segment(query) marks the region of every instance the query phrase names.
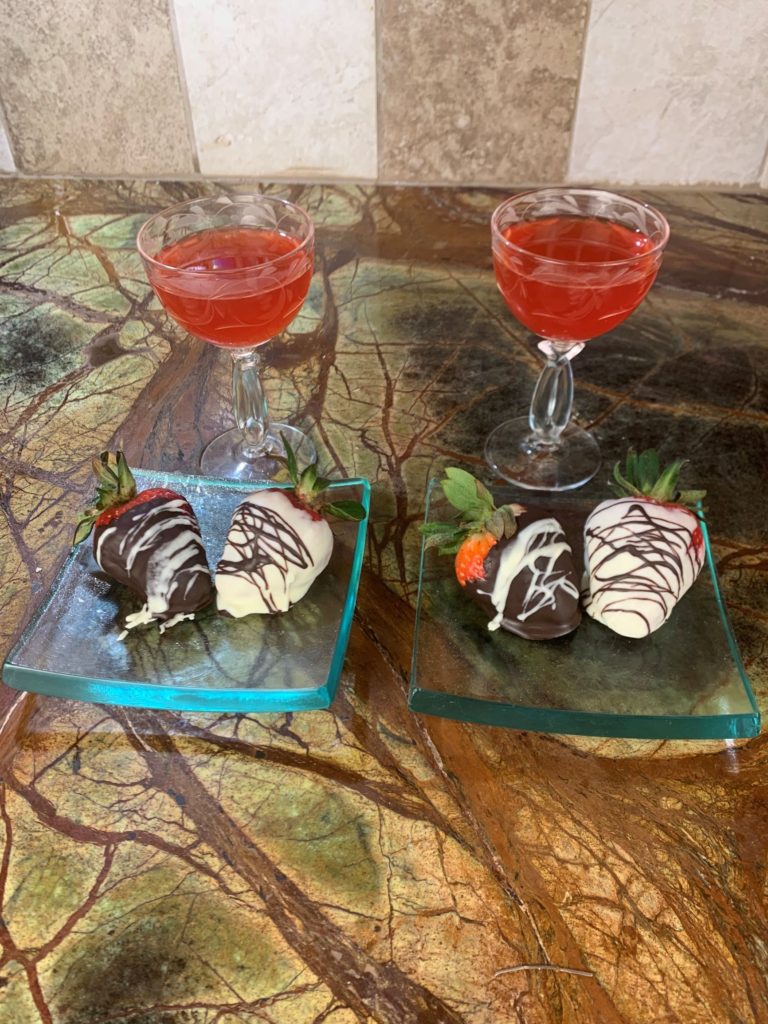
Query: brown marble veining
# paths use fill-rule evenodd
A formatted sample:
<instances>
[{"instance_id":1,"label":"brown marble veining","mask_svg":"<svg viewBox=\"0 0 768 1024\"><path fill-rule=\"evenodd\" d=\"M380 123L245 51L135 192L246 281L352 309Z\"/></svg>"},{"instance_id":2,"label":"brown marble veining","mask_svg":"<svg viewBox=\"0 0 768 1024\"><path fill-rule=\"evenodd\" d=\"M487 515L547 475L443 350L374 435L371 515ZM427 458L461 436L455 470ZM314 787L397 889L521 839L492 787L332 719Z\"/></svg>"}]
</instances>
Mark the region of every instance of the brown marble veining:
<instances>
[{"instance_id":1,"label":"brown marble veining","mask_svg":"<svg viewBox=\"0 0 768 1024\"><path fill-rule=\"evenodd\" d=\"M328 465L372 478L375 497L371 539L340 693L330 711L289 715L188 715L93 706L0 691L4 720L0 735L2 851L0 858L0 1020L23 1024L252 1024L465 1022L475 1024L759 1024L768 1019L766 888L768 801L766 744L619 742L524 734L411 715L404 700L412 640L417 538L425 481L446 458L483 468L478 453L488 428L527 401L538 363L530 339L509 317L492 283L487 224L498 192L298 186L279 190L309 208L318 226L318 265L309 301L288 337L267 349L272 408L309 426ZM43 595L68 545L72 519L87 491L91 454L120 440L138 464L192 469L203 443L226 423L228 373L220 354L179 334L151 299L132 241L148 212L217 185L18 181L0 184L0 520L0 638L4 652ZM764 711L768 678L768 561L766 544L768 203L761 196L674 193L652 196L671 219L674 234L658 284L632 319L579 356L576 405L609 454L646 442L689 456L706 489L721 577L741 649Z\"/></svg>"}]
</instances>

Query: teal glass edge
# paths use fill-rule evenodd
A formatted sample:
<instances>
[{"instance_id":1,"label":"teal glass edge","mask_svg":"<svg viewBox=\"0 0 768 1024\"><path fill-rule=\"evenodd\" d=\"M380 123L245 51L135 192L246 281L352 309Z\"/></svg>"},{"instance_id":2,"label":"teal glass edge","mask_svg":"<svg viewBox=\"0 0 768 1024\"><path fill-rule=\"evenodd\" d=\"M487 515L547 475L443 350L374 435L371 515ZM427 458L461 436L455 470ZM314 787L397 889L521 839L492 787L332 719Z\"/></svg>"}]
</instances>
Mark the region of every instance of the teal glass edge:
<instances>
[{"instance_id":1,"label":"teal glass edge","mask_svg":"<svg viewBox=\"0 0 768 1024\"><path fill-rule=\"evenodd\" d=\"M702 503L698 501L697 508L705 544L706 562L711 577L720 618L732 657L753 711L749 714L701 716L645 716L569 711L483 701L476 698L455 696L421 687L416 683L426 552L426 543L422 540L408 703L410 710L425 714L498 727L565 735L577 735L629 739L732 739L753 738L761 733L761 716L733 634L719 583ZM425 502L424 522L428 522L432 497L440 481L433 477L428 484Z\"/></svg>"},{"instance_id":2,"label":"teal glass edge","mask_svg":"<svg viewBox=\"0 0 768 1024\"><path fill-rule=\"evenodd\" d=\"M721 622L725 632L731 654L756 718L756 731L748 735L758 735L761 727L761 719L758 705L755 697L738 648L722 594L711 545L708 527L704 513L704 508L702 502L698 500L696 508L705 542L706 561L710 573Z\"/></svg>"},{"instance_id":3,"label":"teal glass edge","mask_svg":"<svg viewBox=\"0 0 768 1024\"><path fill-rule=\"evenodd\" d=\"M422 605L424 590L424 578L426 558L426 537L422 539L419 561L417 599L415 609L415 616L409 685L408 704L410 710L430 713L423 705L425 691L417 685L418 663L418 656L420 640ZM440 481L432 476L427 484L423 522L428 524L433 493ZM445 717L460 718L459 714L446 714ZM426 691L433 694L435 691Z\"/></svg>"},{"instance_id":4,"label":"teal glass edge","mask_svg":"<svg viewBox=\"0 0 768 1024\"><path fill-rule=\"evenodd\" d=\"M338 687L353 619L365 551L366 536L370 510L371 485L367 479L357 478L345 482L347 486L356 485L362 488L362 502L365 512L365 519L360 523L358 528L348 589L344 609L339 627L336 644L327 680L324 689L328 690L326 707L333 701Z\"/></svg>"},{"instance_id":5,"label":"teal glass edge","mask_svg":"<svg viewBox=\"0 0 768 1024\"><path fill-rule=\"evenodd\" d=\"M349 584L328 676L323 686L304 690L251 691L241 688L191 689L175 686L164 686L41 671L12 664L17 652L24 646L55 596L59 584L77 553L74 549L66 558L52 584L47 598L38 608L9 653L3 666L2 678L7 685L18 690L27 690L49 696L95 703L181 711L238 712L261 711L269 712L315 710L329 707L335 696L340 678L352 623L364 555L370 508L371 484L366 478L351 478L332 482L328 490L359 487L366 516L358 525ZM245 484L241 481L214 480L204 477L147 469L133 471L138 481L144 476L161 477L171 486L214 486L227 490L243 491ZM250 484L254 490L267 486L289 490L290 483ZM68 688L62 693L62 683Z\"/></svg>"}]
</instances>

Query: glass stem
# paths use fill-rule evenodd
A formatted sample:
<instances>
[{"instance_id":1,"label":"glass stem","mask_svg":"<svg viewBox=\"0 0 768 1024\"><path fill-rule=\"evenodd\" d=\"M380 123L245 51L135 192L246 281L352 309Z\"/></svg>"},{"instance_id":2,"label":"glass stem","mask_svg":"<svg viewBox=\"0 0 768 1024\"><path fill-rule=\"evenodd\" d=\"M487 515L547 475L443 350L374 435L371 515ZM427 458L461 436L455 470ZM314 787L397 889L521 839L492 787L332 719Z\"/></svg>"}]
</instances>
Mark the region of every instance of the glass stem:
<instances>
[{"instance_id":1,"label":"glass stem","mask_svg":"<svg viewBox=\"0 0 768 1024\"><path fill-rule=\"evenodd\" d=\"M232 351L233 364L232 383L233 409L235 418L243 437L239 450L240 456L245 459L254 459L263 454L264 439L267 433L269 425L268 407L261 379L261 359L255 349Z\"/></svg>"},{"instance_id":2,"label":"glass stem","mask_svg":"<svg viewBox=\"0 0 768 1024\"><path fill-rule=\"evenodd\" d=\"M549 343L546 363L539 376L532 398L529 413L529 422L533 437L534 444L541 447L554 447L570 419L573 401L573 376L571 362L567 355L570 345L556 342Z\"/></svg>"}]
</instances>

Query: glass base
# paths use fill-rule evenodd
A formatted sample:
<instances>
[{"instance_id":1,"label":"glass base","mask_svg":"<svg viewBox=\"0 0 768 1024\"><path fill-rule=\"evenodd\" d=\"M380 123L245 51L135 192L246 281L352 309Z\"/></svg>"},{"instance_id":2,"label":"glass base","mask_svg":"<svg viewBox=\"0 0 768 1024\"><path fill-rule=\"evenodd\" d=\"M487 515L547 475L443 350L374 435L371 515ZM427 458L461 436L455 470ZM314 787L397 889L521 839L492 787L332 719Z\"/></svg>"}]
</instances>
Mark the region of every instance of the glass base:
<instances>
[{"instance_id":1,"label":"glass base","mask_svg":"<svg viewBox=\"0 0 768 1024\"><path fill-rule=\"evenodd\" d=\"M501 423L488 437L485 447L485 458L491 468L499 476L524 489L553 492L575 489L586 483L596 474L601 462L599 447L593 436L573 423L567 426L554 446L541 445L532 434L528 417L521 417Z\"/></svg>"},{"instance_id":2,"label":"glass base","mask_svg":"<svg viewBox=\"0 0 768 1024\"><path fill-rule=\"evenodd\" d=\"M271 423L260 450L251 457L242 451L243 435L239 428L235 427L214 438L203 451L200 464L203 475L216 478L257 482L275 480L285 473L284 466L273 456L281 456L285 454L280 435L284 434L293 449L300 468L316 460L316 449L310 438L294 426L280 423Z\"/></svg>"}]
</instances>

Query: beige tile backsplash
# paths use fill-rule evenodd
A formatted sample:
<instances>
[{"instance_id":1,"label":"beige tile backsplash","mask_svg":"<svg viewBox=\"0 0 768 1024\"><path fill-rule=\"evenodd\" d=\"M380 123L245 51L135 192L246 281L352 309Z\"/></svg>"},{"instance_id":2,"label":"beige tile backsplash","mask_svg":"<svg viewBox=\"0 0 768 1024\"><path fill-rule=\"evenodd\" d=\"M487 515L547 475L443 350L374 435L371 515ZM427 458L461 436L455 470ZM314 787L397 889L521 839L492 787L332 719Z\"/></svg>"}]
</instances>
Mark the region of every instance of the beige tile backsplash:
<instances>
[{"instance_id":1,"label":"beige tile backsplash","mask_svg":"<svg viewBox=\"0 0 768 1024\"><path fill-rule=\"evenodd\" d=\"M768 138L768 0L673 0L592 0L569 175L571 179L647 184L717 182L748 184L759 180Z\"/></svg>"},{"instance_id":2,"label":"beige tile backsplash","mask_svg":"<svg viewBox=\"0 0 768 1024\"><path fill-rule=\"evenodd\" d=\"M0 172L13 173L16 169L10 144L2 115L0 111Z\"/></svg>"},{"instance_id":3,"label":"beige tile backsplash","mask_svg":"<svg viewBox=\"0 0 768 1024\"><path fill-rule=\"evenodd\" d=\"M382 180L491 183L562 179L566 170L570 129L576 98L587 6L586 0L519 0L509 3L496 0L379 0L379 170Z\"/></svg>"},{"instance_id":4,"label":"beige tile backsplash","mask_svg":"<svg viewBox=\"0 0 768 1024\"><path fill-rule=\"evenodd\" d=\"M0 173L183 177L195 174L292 179L512 185L566 180L620 185L713 184L768 187L768 0L273 0L0 0Z\"/></svg>"},{"instance_id":5,"label":"beige tile backsplash","mask_svg":"<svg viewBox=\"0 0 768 1024\"><path fill-rule=\"evenodd\" d=\"M252 174L263 177L375 179L376 175L376 109L375 10L373 0L292 0L193 0L176 0L175 10L201 172L213 175Z\"/></svg>"},{"instance_id":6,"label":"beige tile backsplash","mask_svg":"<svg viewBox=\"0 0 768 1024\"><path fill-rule=\"evenodd\" d=\"M185 114L181 84L166 0L107 0L1 0L0 5L0 93L16 165L23 172L45 174L185 174L194 170L193 151Z\"/></svg>"}]
</instances>

